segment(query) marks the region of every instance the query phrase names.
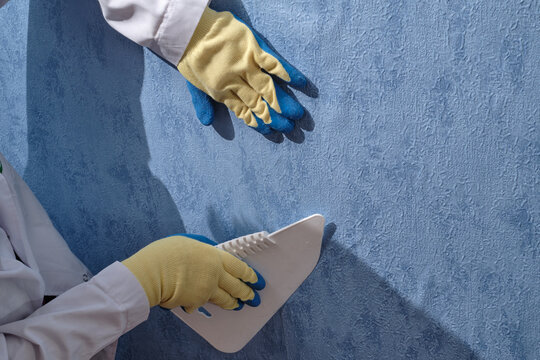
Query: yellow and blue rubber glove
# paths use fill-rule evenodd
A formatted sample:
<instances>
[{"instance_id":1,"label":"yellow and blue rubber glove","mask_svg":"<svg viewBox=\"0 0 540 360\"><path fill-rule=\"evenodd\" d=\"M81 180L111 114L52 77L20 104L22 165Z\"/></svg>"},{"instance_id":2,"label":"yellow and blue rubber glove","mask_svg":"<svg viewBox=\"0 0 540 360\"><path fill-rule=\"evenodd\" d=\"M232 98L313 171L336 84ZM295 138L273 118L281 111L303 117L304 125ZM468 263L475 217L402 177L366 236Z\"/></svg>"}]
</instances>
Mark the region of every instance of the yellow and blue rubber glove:
<instances>
[{"instance_id":1,"label":"yellow and blue rubber glove","mask_svg":"<svg viewBox=\"0 0 540 360\"><path fill-rule=\"evenodd\" d=\"M244 262L230 254L213 246L216 243L205 237L196 235L180 234L153 242L122 262L135 276L143 288L148 298L150 307L158 305L169 309L181 306L189 313L208 302L213 303L225 309L240 310L244 303L251 306L258 306L261 300L256 290L262 290L265 286L265 282L261 275Z\"/></svg>"},{"instance_id":2,"label":"yellow and blue rubber glove","mask_svg":"<svg viewBox=\"0 0 540 360\"><path fill-rule=\"evenodd\" d=\"M217 12L207 7L204 12L183 56L177 67L181 74L186 78L198 118L205 125L210 125L214 119L214 101L223 103L248 125L263 134L268 134L273 131L290 132L294 127L294 121L303 118L304 108L280 87L275 84L274 76L295 87L305 87L308 81L302 74L279 56L254 32L244 23L229 12Z\"/></svg>"}]
</instances>

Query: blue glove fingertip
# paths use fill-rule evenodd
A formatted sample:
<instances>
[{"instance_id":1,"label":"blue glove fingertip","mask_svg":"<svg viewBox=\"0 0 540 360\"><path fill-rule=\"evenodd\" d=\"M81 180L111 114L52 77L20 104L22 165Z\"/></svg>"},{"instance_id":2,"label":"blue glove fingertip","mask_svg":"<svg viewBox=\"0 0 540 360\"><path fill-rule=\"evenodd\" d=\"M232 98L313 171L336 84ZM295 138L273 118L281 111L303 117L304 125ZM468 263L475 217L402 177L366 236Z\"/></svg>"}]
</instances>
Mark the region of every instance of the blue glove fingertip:
<instances>
[{"instance_id":1,"label":"blue glove fingertip","mask_svg":"<svg viewBox=\"0 0 540 360\"><path fill-rule=\"evenodd\" d=\"M263 135L268 135L272 133L274 131L258 117L254 115L257 122L257 127L250 127Z\"/></svg>"},{"instance_id":2,"label":"blue glove fingertip","mask_svg":"<svg viewBox=\"0 0 540 360\"><path fill-rule=\"evenodd\" d=\"M268 125L273 129L280 132L285 133L291 132L294 128L294 123L290 120L284 116L278 113L273 109L269 107L270 115L272 122Z\"/></svg>"},{"instance_id":3,"label":"blue glove fingertip","mask_svg":"<svg viewBox=\"0 0 540 360\"><path fill-rule=\"evenodd\" d=\"M288 94L279 86L276 83L275 86L276 94L279 105L281 109L281 115L289 119L293 120L297 120L301 119L304 115L305 111L301 104Z\"/></svg>"},{"instance_id":4,"label":"blue glove fingertip","mask_svg":"<svg viewBox=\"0 0 540 360\"><path fill-rule=\"evenodd\" d=\"M259 306L261 302L261 299L259 295L255 290L254 293L255 295L253 299L245 302L246 304L250 306L255 307Z\"/></svg>"},{"instance_id":5,"label":"blue glove fingertip","mask_svg":"<svg viewBox=\"0 0 540 360\"><path fill-rule=\"evenodd\" d=\"M291 80L287 83L298 88L305 88L307 85L307 78L298 70L289 64L285 61L281 59L281 61L280 61L289 75Z\"/></svg>"},{"instance_id":6,"label":"blue glove fingertip","mask_svg":"<svg viewBox=\"0 0 540 360\"><path fill-rule=\"evenodd\" d=\"M243 302L240 300L238 300L238 307L232 310L236 311L240 311L244 306L244 302Z\"/></svg>"},{"instance_id":7,"label":"blue glove fingertip","mask_svg":"<svg viewBox=\"0 0 540 360\"><path fill-rule=\"evenodd\" d=\"M258 279L257 282L253 283L247 283L250 287L256 290L260 290L264 289L266 285L266 281L258 271L252 268L252 269L256 274Z\"/></svg>"}]
</instances>

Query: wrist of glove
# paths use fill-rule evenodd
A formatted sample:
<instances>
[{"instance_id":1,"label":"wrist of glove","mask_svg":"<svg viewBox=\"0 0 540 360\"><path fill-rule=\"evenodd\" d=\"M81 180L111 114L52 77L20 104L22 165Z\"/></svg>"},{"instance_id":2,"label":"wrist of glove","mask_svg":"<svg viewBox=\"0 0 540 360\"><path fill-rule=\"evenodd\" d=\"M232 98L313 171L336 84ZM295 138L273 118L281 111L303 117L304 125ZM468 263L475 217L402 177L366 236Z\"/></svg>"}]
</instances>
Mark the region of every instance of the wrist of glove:
<instances>
[{"instance_id":1,"label":"wrist of glove","mask_svg":"<svg viewBox=\"0 0 540 360\"><path fill-rule=\"evenodd\" d=\"M273 130L288 132L294 128L293 120L299 120L304 114L304 108L274 82L272 75L294 86L306 86L307 80L303 75L282 59L272 50L246 25L229 12L219 12L206 8L182 58L177 66L182 75L188 80L189 88L199 118L203 124L208 125L213 121L214 114L212 100L223 103L248 125L263 133L268 133Z\"/></svg>"},{"instance_id":2,"label":"wrist of glove","mask_svg":"<svg viewBox=\"0 0 540 360\"><path fill-rule=\"evenodd\" d=\"M256 291L264 287L264 279L245 263L232 255L202 241L212 242L205 238L195 240L186 236L171 236L152 243L122 262L135 276L144 289L151 307L158 305L170 309L181 305L188 314L209 301L225 309L238 309L242 307L244 302L249 305L256 306L260 303L260 298Z\"/></svg>"}]
</instances>

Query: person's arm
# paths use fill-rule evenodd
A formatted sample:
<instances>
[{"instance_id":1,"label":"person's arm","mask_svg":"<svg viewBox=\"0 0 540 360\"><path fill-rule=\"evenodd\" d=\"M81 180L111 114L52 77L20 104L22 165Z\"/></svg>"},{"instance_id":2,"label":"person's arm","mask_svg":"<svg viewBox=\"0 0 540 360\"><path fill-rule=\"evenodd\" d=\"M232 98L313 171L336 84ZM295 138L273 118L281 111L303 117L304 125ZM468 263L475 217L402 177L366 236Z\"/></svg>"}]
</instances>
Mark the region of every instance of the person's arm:
<instances>
[{"instance_id":1,"label":"person's arm","mask_svg":"<svg viewBox=\"0 0 540 360\"><path fill-rule=\"evenodd\" d=\"M169 237L151 243L121 263L116 262L102 271L88 282L74 287L39 309L26 318L0 326L0 360L26 359L88 359L140 323L147 319L150 307L159 305L168 309L181 306L188 312L192 312L209 301L226 309L240 310L244 303L250 306L258 306L262 300L257 292L265 287L265 282L261 275L244 262L230 254L217 248L211 240L201 236L184 234Z\"/></svg>"},{"instance_id":2,"label":"person's arm","mask_svg":"<svg viewBox=\"0 0 540 360\"><path fill-rule=\"evenodd\" d=\"M274 80L279 79L286 84L299 88L307 86L307 79L273 50L246 24L229 12L217 12L207 7L208 0L99 0L105 18L111 26L125 36L139 44L147 47L177 68L187 81L197 115L202 124L209 125L213 122L215 112L214 108L215 102L224 104L249 126L263 134L269 134L275 131L287 133L293 130L295 121L304 117L304 109L297 101L277 85Z\"/></svg>"},{"instance_id":3,"label":"person's arm","mask_svg":"<svg viewBox=\"0 0 540 360\"><path fill-rule=\"evenodd\" d=\"M26 318L0 326L0 360L65 359L88 359L116 340L122 335L147 319L149 312L149 302L144 290L132 272L118 261L103 270L88 282L74 287L39 309Z\"/></svg>"}]
</instances>

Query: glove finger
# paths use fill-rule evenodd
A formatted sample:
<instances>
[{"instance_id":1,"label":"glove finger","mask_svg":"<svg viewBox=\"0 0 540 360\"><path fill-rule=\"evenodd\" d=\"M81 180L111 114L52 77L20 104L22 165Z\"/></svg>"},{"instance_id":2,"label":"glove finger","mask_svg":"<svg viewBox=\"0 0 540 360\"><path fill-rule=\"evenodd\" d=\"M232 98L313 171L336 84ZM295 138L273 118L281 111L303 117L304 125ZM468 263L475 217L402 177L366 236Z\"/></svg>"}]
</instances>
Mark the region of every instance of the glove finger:
<instances>
[{"instance_id":1,"label":"glove finger","mask_svg":"<svg viewBox=\"0 0 540 360\"><path fill-rule=\"evenodd\" d=\"M270 114L272 121L269 125L271 128L275 130L280 132L287 133L293 130L294 128L294 124L293 122L282 115L277 113L274 109L270 109Z\"/></svg>"},{"instance_id":2,"label":"glove finger","mask_svg":"<svg viewBox=\"0 0 540 360\"><path fill-rule=\"evenodd\" d=\"M272 133L273 131L271 127L263 122L261 119L255 116L257 127L251 127L251 128L264 135L268 135Z\"/></svg>"},{"instance_id":3,"label":"glove finger","mask_svg":"<svg viewBox=\"0 0 540 360\"><path fill-rule=\"evenodd\" d=\"M258 278L258 281L255 283L248 283L248 284L252 289L257 290L261 290L265 288L266 286L266 281L258 271L252 268L252 269L256 274Z\"/></svg>"},{"instance_id":4,"label":"glove finger","mask_svg":"<svg viewBox=\"0 0 540 360\"><path fill-rule=\"evenodd\" d=\"M253 307L256 307L260 305L261 301L260 295L255 291L255 295L254 299L245 302L245 304L246 304Z\"/></svg>"},{"instance_id":5,"label":"glove finger","mask_svg":"<svg viewBox=\"0 0 540 360\"><path fill-rule=\"evenodd\" d=\"M287 82L294 86L302 88L307 85L307 79L301 72L291 65L280 56L274 51L264 42L260 36L259 37L254 31L253 33L261 49L275 58L283 67L289 76L290 80Z\"/></svg>"},{"instance_id":6,"label":"glove finger","mask_svg":"<svg viewBox=\"0 0 540 360\"><path fill-rule=\"evenodd\" d=\"M221 252L222 257L223 265L226 271L231 275L247 283L251 283L253 284L258 282L258 277L256 273L248 264L232 255L224 251Z\"/></svg>"},{"instance_id":7,"label":"glove finger","mask_svg":"<svg viewBox=\"0 0 540 360\"><path fill-rule=\"evenodd\" d=\"M275 84L271 77L263 72L259 72L258 74L254 74L248 75L248 82L253 89L263 96L264 99L273 110L284 117L293 120L298 120L302 118L304 114L304 109L300 103L291 96L283 89L279 86ZM259 114L255 113L259 118ZM266 120L265 123L269 124Z\"/></svg>"},{"instance_id":8,"label":"glove finger","mask_svg":"<svg viewBox=\"0 0 540 360\"><path fill-rule=\"evenodd\" d=\"M246 75L246 82L258 93L259 93L270 106L279 113L281 111L280 104L276 95L276 91L274 82L271 76L261 71L255 72L248 72Z\"/></svg>"},{"instance_id":9,"label":"glove finger","mask_svg":"<svg viewBox=\"0 0 540 360\"><path fill-rule=\"evenodd\" d=\"M263 120L263 122L267 124L271 122L270 114L268 108L267 104L262 98L260 94L259 94L246 83L241 84L243 85L237 87L236 94L240 100L244 102L254 115Z\"/></svg>"},{"instance_id":10,"label":"glove finger","mask_svg":"<svg viewBox=\"0 0 540 360\"><path fill-rule=\"evenodd\" d=\"M262 134L265 135L271 134L273 130L267 125L259 118L253 114L245 104L234 94L233 94L224 101L224 103L227 107L234 112L237 117L241 119L250 127Z\"/></svg>"},{"instance_id":11,"label":"glove finger","mask_svg":"<svg viewBox=\"0 0 540 360\"><path fill-rule=\"evenodd\" d=\"M240 301L238 301L239 304L237 308L233 309L234 311L238 311L242 309L244 305L244 302Z\"/></svg>"},{"instance_id":12,"label":"glove finger","mask_svg":"<svg viewBox=\"0 0 540 360\"><path fill-rule=\"evenodd\" d=\"M249 126L253 127L257 127L257 122L254 115L251 111L245 104L244 102L239 99L236 95L231 93L231 95L227 97L224 101L224 103L230 110L234 112L237 117L241 119Z\"/></svg>"},{"instance_id":13,"label":"glove finger","mask_svg":"<svg viewBox=\"0 0 540 360\"><path fill-rule=\"evenodd\" d=\"M187 307L182 306L182 308L186 313L191 314L197 309L199 308L197 306Z\"/></svg>"},{"instance_id":14,"label":"glove finger","mask_svg":"<svg viewBox=\"0 0 540 360\"><path fill-rule=\"evenodd\" d=\"M233 15L237 20L245 25L252 33L259 46L263 51L272 56L280 63L287 73L290 80L282 79L286 81L290 84L294 86L301 87L305 87L307 84L307 80L305 76L299 71L291 65L269 47L267 43L248 25L234 14ZM264 67L263 67L266 71L271 72Z\"/></svg>"},{"instance_id":15,"label":"glove finger","mask_svg":"<svg viewBox=\"0 0 540 360\"><path fill-rule=\"evenodd\" d=\"M255 53L255 58L260 67L269 73L276 76L280 78L288 83L292 81L288 73L280 62L273 56L265 52L261 49Z\"/></svg>"},{"instance_id":16,"label":"glove finger","mask_svg":"<svg viewBox=\"0 0 540 360\"><path fill-rule=\"evenodd\" d=\"M243 301L253 300L255 296L254 291L242 281L234 277L228 273L226 273L221 276L219 283L219 287L226 291L232 296Z\"/></svg>"},{"instance_id":17,"label":"glove finger","mask_svg":"<svg viewBox=\"0 0 540 360\"><path fill-rule=\"evenodd\" d=\"M220 288L217 288L213 295L209 300L209 302L213 303L218 306L222 307L224 309L231 310L239 307L239 304L237 299L233 297L228 293L224 290Z\"/></svg>"},{"instance_id":18,"label":"glove finger","mask_svg":"<svg viewBox=\"0 0 540 360\"><path fill-rule=\"evenodd\" d=\"M282 116L292 120L297 120L301 119L304 115L304 109L301 104L283 90L280 86L276 85L275 88L277 98L280 105L281 111Z\"/></svg>"},{"instance_id":19,"label":"glove finger","mask_svg":"<svg viewBox=\"0 0 540 360\"><path fill-rule=\"evenodd\" d=\"M214 110L213 101L210 96L209 96L201 90L196 87L187 80L187 86L192 98L192 102L194 106L197 116L201 123L206 126L210 125L214 119Z\"/></svg>"}]
</instances>

